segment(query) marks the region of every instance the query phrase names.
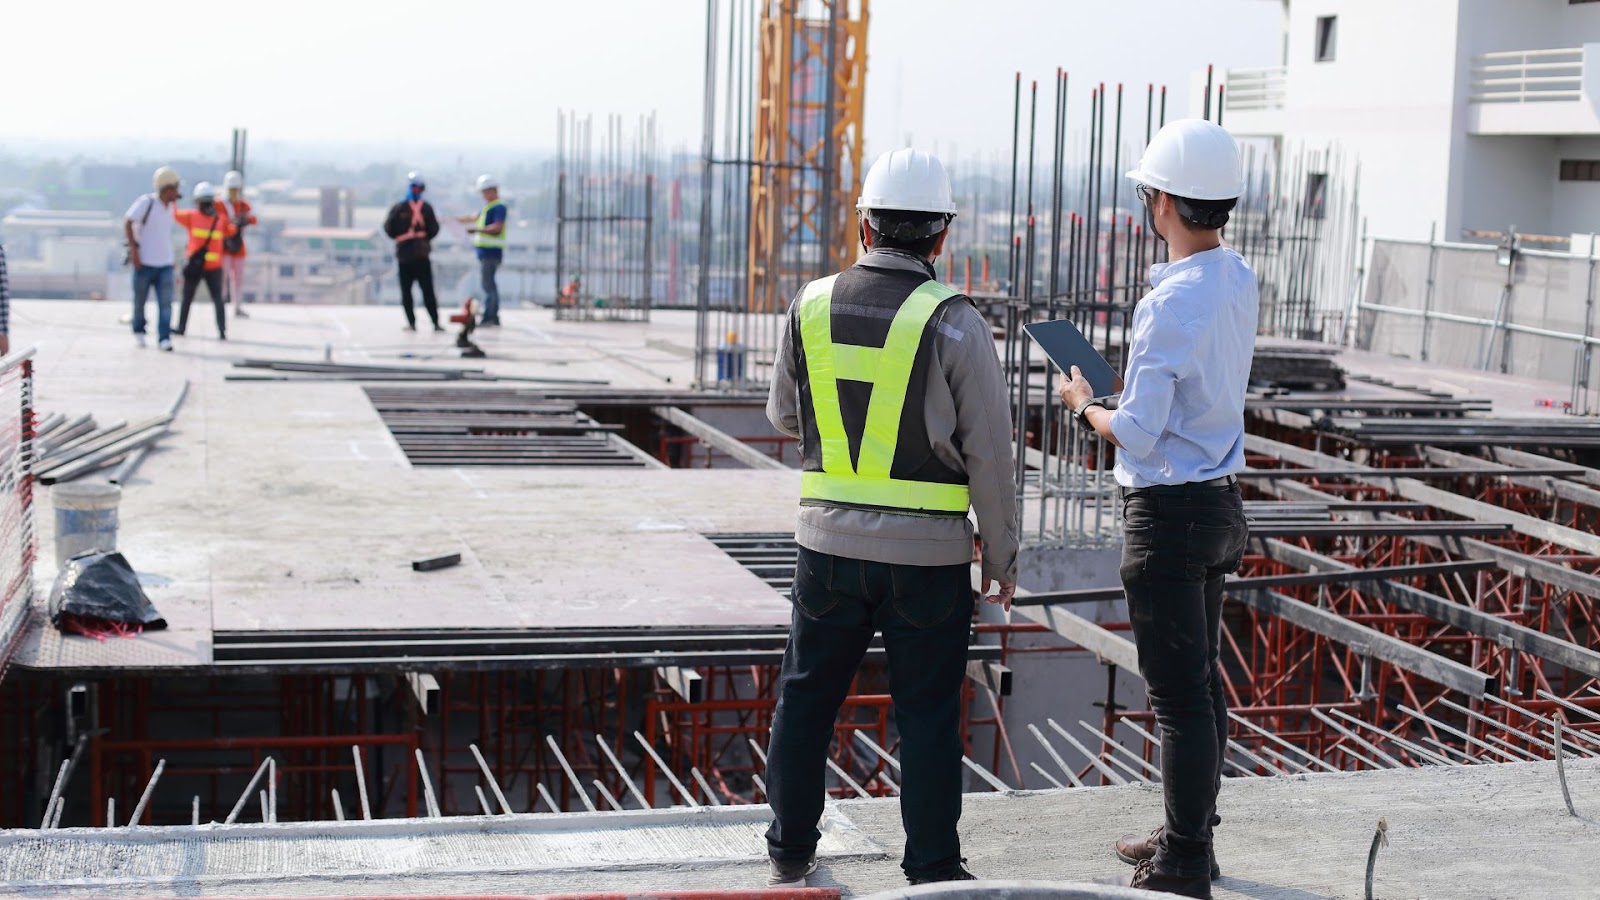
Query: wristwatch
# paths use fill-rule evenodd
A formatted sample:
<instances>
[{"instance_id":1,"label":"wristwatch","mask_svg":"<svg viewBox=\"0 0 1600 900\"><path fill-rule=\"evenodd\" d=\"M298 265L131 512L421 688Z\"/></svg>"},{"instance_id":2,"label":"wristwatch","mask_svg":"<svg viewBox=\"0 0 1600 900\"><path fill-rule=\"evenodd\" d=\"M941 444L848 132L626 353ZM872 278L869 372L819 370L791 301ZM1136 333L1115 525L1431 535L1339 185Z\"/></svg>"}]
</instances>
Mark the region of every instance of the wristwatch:
<instances>
[{"instance_id":1,"label":"wristwatch","mask_svg":"<svg viewBox=\"0 0 1600 900\"><path fill-rule=\"evenodd\" d=\"M1107 408L1106 403L1100 398L1090 398L1077 406L1072 412L1075 422L1084 430L1092 433L1095 429L1085 415L1088 408L1095 406Z\"/></svg>"}]
</instances>

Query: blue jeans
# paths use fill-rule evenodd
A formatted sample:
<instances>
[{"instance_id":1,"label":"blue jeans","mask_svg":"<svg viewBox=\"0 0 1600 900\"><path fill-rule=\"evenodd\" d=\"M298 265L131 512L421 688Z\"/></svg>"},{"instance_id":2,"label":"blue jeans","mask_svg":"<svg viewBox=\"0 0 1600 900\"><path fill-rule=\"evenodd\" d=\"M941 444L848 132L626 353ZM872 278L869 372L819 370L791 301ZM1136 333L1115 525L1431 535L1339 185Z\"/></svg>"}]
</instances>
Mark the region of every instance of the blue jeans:
<instances>
[{"instance_id":1,"label":"blue jeans","mask_svg":"<svg viewBox=\"0 0 1600 900\"><path fill-rule=\"evenodd\" d=\"M479 259L481 274L481 284L484 294L484 303L481 321L499 323L500 298L496 282L496 273L501 263L501 256L485 256Z\"/></svg>"},{"instance_id":2,"label":"blue jeans","mask_svg":"<svg viewBox=\"0 0 1600 900\"><path fill-rule=\"evenodd\" d=\"M1120 566L1131 624L1150 703L1161 729L1161 771L1165 810L1164 828L1155 857L1156 870L1170 875L1197 876L1209 873L1209 854L1228 731L1227 708L1220 662L1221 615L1225 577L1239 568L1249 535L1237 484L1226 486L1176 485L1123 491L1125 548Z\"/></svg>"},{"instance_id":3,"label":"blue jeans","mask_svg":"<svg viewBox=\"0 0 1600 900\"><path fill-rule=\"evenodd\" d=\"M963 745L959 730L962 694L974 602L967 563L951 566L893 565L814 552L801 547L792 590L792 624L782 665L767 770L767 793L776 819L766 834L770 857L784 863L802 862L814 853L821 835L816 827L824 807L825 763L840 708L875 633L882 631L889 667L889 685L900 742L902 819L907 839L902 867L909 876L938 876L961 862L957 826L961 811Z\"/></svg>"},{"instance_id":4,"label":"blue jeans","mask_svg":"<svg viewBox=\"0 0 1600 900\"><path fill-rule=\"evenodd\" d=\"M146 329L145 304L151 288L155 289L158 311L157 321L158 341L168 341L171 335L171 310L175 285L174 265L148 266L140 265L133 271L133 315L132 332L144 336Z\"/></svg>"}]
</instances>

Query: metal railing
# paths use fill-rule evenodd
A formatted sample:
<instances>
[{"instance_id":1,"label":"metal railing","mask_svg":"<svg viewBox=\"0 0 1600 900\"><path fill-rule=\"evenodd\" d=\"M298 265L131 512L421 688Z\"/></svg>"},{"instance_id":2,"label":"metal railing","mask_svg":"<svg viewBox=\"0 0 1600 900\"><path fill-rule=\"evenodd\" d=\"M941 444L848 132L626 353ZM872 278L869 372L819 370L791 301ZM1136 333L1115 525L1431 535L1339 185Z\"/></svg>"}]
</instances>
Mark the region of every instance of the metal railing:
<instances>
[{"instance_id":1,"label":"metal railing","mask_svg":"<svg viewBox=\"0 0 1600 900\"><path fill-rule=\"evenodd\" d=\"M1269 68L1231 69L1226 72L1227 108L1229 112L1265 111L1282 109L1286 106L1287 83L1287 71L1285 67L1271 67Z\"/></svg>"},{"instance_id":2,"label":"metal railing","mask_svg":"<svg viewBox=\"0 0 1600 900\"><path fill-rule=\"evenodd\" d=\"M1576 416L1600 413L1595 404L1595 354L1600 345L1600 248L1592 241L1584 253L1561 253L1523 248L1520 238L1507 249L1490 245L1383 238L1372 238L1361 299L1356 303L1356 348L1444 364L1569 384L1570 394L1562 408Z\"/></svg>"},{"instance_id":3,"label":"metal railing","mask_svg":"<svg viewBox=\"0 0 1600 900\"><path fill-rule=\"evenodd\" d=\"M1581 98L1585 55L1582 47L1541 50L1507 51L1482 54L1475 57L1472 72L1472 101L1521 103L1577 100Z\"/></svg>"}]
</instances>

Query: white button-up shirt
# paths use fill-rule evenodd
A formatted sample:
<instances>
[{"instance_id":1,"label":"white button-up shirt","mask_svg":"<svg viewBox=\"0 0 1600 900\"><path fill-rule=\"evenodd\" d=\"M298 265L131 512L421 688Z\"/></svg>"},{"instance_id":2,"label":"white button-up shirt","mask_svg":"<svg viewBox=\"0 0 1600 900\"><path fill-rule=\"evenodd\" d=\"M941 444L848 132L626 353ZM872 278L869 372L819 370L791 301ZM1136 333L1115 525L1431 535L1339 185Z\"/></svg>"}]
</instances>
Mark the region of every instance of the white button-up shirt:
<instances>
[{"instance_id":1,"label":"white button-up shirt","mask_svg":"<svg viewBox=\"0 0 1600 900\"><path fill-rule=\"evenodd\" d=\"M1257 325L1259 298L1256 276L1242 256L1225 246L1151 268L1152 289L1134 309L1124 389L1118 408L1111 416L1110 427L1121 446L1116 455L1115 476L1119 484L1133 488L1204 481L1236 473L1244 469L1244 404Z\"/></svg>"}]
</instances>

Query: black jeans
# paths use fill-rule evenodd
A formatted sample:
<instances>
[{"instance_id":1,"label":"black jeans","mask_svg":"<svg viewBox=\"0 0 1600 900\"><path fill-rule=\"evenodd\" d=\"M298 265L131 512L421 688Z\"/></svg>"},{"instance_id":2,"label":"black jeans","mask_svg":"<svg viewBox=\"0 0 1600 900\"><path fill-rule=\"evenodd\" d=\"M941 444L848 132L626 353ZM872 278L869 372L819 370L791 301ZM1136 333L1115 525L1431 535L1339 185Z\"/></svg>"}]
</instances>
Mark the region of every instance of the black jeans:
<instances>
[{"instance_id":1,"label":"black jeans","mask_svg":"<svg viewBox=\"0 0 1600 900\"><path fill-rule=\"evenodd\" d=\"M1124 492L1125 544L1121 570L1132 627L1150 703L1162 731L1161 770L1166 820L1155 861L1159 871L1187 877L1209 872L1208 853L1228 731L1227 707L1219 661L1222 596L1225 576L1239 569L1248 534L1238 485L1207 487L1195 485L1164 486Z\"/></svg>"},{"instance_id":2,"label":"black jeans","mask_svg":"<svg viewBox=\"0 0 1600 900\"><path fill-rule=\"evenodd\" d=\"M200 281L184 277L183 282L178 325L174 333L185 334L191 305L202 281L210 294L214 307L219 337L226 337L225 307L223 296L223 274L221 269L206 269Z\"/></svg>"},{"instance_id":3,"label":"black jeans","mask_svg":"<svg viewBox=\"0 0 1600 900\"><path fill-rule=\"evenodd\" d=\"M439 324L437 302L434 290L433 277L430 258L424 257L418 259L398 262L398 275L404 311L409 326L415 327L416 321L412 292L413 284L420 286L424 306L432 323L436 328Z\"/></svg>"},{"instance_id":4,"label":"black jeans","mask_svg":"<svg viewBox=\"0 0 1600 900\"><path fill-rule=\"evenodd\" d=\"M801 547L794 582L792 623L782 667L767 769L767 790L775 819L767 834L770 856L782 862L801 862L814 853L820 837L817 825L824 807L825 764L838 712L875 632L882 631L888 658L890 688L900 740L902 822L907 836L902 867L908 875L940 874L960 863L957 823L960 817L963 749L959 732L960 704L974 604L967 564L929 567L886 564L818 553Z\"/></svg>"}]
</instances>

